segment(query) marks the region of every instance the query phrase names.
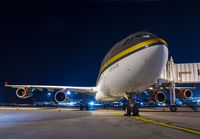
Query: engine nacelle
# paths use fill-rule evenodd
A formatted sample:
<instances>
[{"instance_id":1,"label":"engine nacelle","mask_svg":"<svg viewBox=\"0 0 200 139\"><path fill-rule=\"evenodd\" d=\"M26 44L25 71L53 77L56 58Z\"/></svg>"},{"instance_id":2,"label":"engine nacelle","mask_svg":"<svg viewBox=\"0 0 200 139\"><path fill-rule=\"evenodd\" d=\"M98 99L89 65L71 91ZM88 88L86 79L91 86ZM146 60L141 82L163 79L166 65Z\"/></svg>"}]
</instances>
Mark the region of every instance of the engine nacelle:
<instances>
[{"instance_id":1,"label":"engine nacelle","mask_svg":"<svg viewBox=\"0 0 200 139\"><path fill-rule=\"evenodd\" d=\"M166 97L165 93L158 91L160 92L156 92L152 94L151 94L153 101L155 101L157 103L164 103L166 101Z\"/></svg>"},{"instance_id":2,"label":"engine nacelle","mask_svg":"<svg viewBox=\"0 0 200 139\"><path fill-rule=\"evenodd\" d=\"M65 103L68 99L67 93L63 91L60 91L56 92L56 93L54 97L56 102L59 103Z\"/></svg>"},{"instance_id":3,"label":"engine nacelle","mask_svg":"<svg viewBox=\"0 0 200 139\"><path fill-rule=\"evenodd\" d=\"M17 89L16 92L17 97L24 99L28 98L33 96L33 94L28 92L30 91L26 88L23 88L21 87Z\"/></svg>"},{"instance_id":4,"label":"engine nacelle","mask_svg":"<svg viewBox=\"0 0 200 139\"><path fill-rule=\"evenodd\" d=\"M188 89L183 89L185 90L180 90L179 93L185 97L183 98L186 98L187 99L192 97L193 96L193 92L192 91Z\"/></svg>"}]
</instances>

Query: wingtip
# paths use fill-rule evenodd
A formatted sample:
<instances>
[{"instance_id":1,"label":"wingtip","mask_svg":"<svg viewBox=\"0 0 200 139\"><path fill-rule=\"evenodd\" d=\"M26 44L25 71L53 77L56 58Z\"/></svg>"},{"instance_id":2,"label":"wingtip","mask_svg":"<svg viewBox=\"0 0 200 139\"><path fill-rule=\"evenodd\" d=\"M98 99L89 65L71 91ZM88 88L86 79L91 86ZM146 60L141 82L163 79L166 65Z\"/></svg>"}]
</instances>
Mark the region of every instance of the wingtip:
<instances>
[{"instance_id":1,"label":"wingtip","mask_svg":"<svg viewBox=\"0 0 200 139\"><path fill-rule=\"evenodd\" d=\"M5 82L5 86L9 85L7 84L9 83Z\"/></svg>"}]
</instances>

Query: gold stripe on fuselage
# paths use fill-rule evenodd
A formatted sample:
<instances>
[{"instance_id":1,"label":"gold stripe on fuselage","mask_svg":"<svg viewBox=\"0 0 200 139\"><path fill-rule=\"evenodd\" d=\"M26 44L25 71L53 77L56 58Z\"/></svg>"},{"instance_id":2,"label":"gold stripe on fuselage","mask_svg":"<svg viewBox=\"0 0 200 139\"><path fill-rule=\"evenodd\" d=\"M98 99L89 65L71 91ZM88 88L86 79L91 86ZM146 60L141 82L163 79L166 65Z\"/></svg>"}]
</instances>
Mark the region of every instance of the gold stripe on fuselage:
<instances>
[{"instance_id":1,"label":"gold stripe on fuselage","mask_svg":"<svg viewBox=\"0 0 200 139\"><path fill-rule=\"evenodd\" d=\"M100 70L100 75L101 73L107 66L111 64L118 59L129 53L141 48L148 45L155 43L162 42L166 44L167 46L167 44L164 40L159 38L157 38L153 39L147 40L132 46L118 54L112 58L103 65Z\"/></svg>"}]
</instances>

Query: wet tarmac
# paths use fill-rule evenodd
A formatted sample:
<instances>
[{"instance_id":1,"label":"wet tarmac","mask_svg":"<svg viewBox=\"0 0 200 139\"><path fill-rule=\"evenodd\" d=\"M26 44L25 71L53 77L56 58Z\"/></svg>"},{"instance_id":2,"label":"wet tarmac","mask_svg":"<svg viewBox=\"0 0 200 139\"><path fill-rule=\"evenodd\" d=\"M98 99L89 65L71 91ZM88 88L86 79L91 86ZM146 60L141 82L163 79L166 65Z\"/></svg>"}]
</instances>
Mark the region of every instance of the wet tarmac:
<instances>
[{"instance_id":1,"label":"wet tarmac","mask_svg":"<svg viewBox=\"0 0 200 139\"><path fill-rule=\"evenodd\" d=\"M84 111L80 111L77 109L69 109L63 108L59 110L58 108L18 108L20 109L15 108L1 107L0 110L0 139L56 139L54 138L63 139L103 139L142 139L146 138L151 139L183 139L200 139L200 112L194 112L188 108L179 108L179 112L169 112L168 108L162 109L164 108L147 108L141 109L140 116L139 118L133 117L126 117L122 116L123 111L119 110L102 110Z\"/></svg>"}]
</instances>

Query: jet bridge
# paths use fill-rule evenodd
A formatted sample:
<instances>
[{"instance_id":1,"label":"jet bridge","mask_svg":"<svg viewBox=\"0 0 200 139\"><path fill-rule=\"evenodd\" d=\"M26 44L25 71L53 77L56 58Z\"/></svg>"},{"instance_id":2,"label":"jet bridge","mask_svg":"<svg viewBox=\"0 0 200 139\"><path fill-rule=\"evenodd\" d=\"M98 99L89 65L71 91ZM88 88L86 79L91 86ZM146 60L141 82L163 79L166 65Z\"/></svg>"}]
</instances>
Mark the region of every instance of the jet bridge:
<instances>
[{"instance_id":1,"label":"jet bridge","mask_svg":"<svg viewBox=\"0 0 200 139\"><path fill-rule=\"evenodd\" d=\"M159 80L167 83L168 82L173 81L177 84L199 84L200 82L200 63L191 63L175 64L173 61L172 57L171 57L166 66L166 67L159 78L158 78Z\"/></svg>"},{"instance_id":2,"label":"jet bridge","mask_svg":"<svg viewBox=\"0 0 200 139\"><path fill-rule=\"evenodd\" d=\"M200 84L200 63L191 63L175 64L172 57L171 57L169 61L167 63L166 67L163 71L161 75L154 83L160 86L167 86L170 93L170 102L171 108L170 106L171 111L176 111L176 96L184 104L185 104L196 111L197 110L194 103L192 103L186 102L182 95L176 91L178 87L176 85L196 84ZM179 89L183 88L185 87L179 87Z\"/></svg>"}]
</instances>

